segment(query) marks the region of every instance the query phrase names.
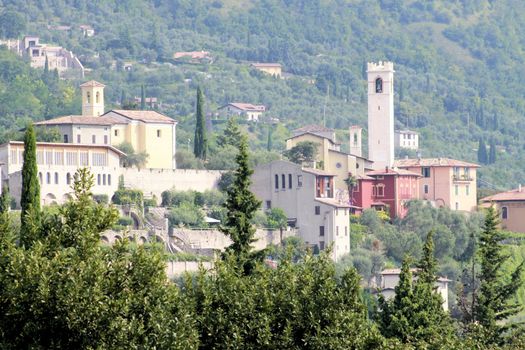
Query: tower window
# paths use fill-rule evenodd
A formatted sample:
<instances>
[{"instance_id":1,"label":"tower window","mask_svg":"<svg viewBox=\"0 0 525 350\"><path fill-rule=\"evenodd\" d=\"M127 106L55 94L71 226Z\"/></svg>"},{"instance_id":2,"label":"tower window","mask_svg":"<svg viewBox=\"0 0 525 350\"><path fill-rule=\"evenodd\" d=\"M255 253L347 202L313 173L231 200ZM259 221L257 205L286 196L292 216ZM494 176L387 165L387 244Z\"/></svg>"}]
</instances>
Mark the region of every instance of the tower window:
<instances>
[{"instance_id":1,"label":"tower window","mask_svg":"<svg viewBox=\"0 0 525 350\"><path fill-rule=\"evenodd\" d=\"M502 207L501 210L501 215L502 219L508 219L508 208L506 207Z\"/></svg>"},{"instance_id":2,"label":"tower window","mask_svg":"<svg viewBox=\"0 0 525 350\"><path fill-rule=\"evenodd\" d=\"M90 104L91 102L91 96L90 92L87 92L86 95L87 103Z\"/></svg>"},{"instance_id":3,"label":"tower window","mask_svg":"<svg viewBox=\"0 0 525 350\"><path fill-rule=\"evenodd\" d=\"M381 78L377 78L375 81L375 89L376 93L382 93L383 91L383 80Z\"/></svg>"},{"instance_id":4,"label":"tower window","mask_svg":"<svg viewBox=\"0 0 525 350\"><path fill-rule=\"evenodd\" d=\"M117 130L114 130L114 134L115 136L119 136L119 130L115 129Z\"/></svg>"},{"instance_id":5,"label":"tower window","mask_svg":"<svg viewBox=\"0 0 525 350\"><path fill-rule=\"evenodd\" d=\"M279 175L277 174L276 173L274 177L275 179L275 189L278 190L279 188Z\"/></svg>"},{"instance_id":6,"label":"tower window","mask_svg":"<svg viewBox=\"0 0 525 350\"><path fill-rule=\"evenodd\" d=\"M97 92L96 91L95 100L98 105L99 101L100 97L99 98L100 94L101 93Z\"/></svg>"},{"instance_id":7,"label":"tower window","mask_svg":"<svg viewBox=\"0 0 525 350\"><path fill-rule=\"evenodd\" d=\"M161 131L159 128L157 131L157 137L159 137L160 139L161 135Z\"/></svg>"},{"instance_id":8,"label":"tower window","mask_svg":"<svg viewBox=\"0 0 525 350\"><path fill-rule=\"evenodd\" d=\"M282 183L282 189L285 189L286 187L286 182L285 184L286 178L285 174L283 174L281 175Z\"/></svg>"}]
</instances>

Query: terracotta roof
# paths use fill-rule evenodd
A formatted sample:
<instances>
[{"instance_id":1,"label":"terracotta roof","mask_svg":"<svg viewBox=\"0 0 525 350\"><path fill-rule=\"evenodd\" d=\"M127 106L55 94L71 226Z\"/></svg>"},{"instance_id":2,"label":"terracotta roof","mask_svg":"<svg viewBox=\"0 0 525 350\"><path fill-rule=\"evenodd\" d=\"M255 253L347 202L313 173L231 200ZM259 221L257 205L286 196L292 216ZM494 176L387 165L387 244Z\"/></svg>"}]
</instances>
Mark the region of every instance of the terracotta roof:
<instances>
[{"instance_id":1,"label":"terracotta roof","mask_svg":"<svg viewBox=\"0 0 525 350\"><path fill-rule=\"evenodd\" d=\"M351 208L352 206L350 204L338 201L338 200L330 198L315 198L315 201L328 205L335 207L342 208Z\"/></svg>"},{"instance_id":2,"label":"terracotta roof","mask_svg":"<svg viewBox=\"0 0 525 350\"><path fill-rule=\"evenodd\" d=\"M81 87L105 87L105 85L94 80L90 80L90 81L84 83L79 86Z\"/></svg>"},{"instance_id":3,"label":"terracotta roof","mask_svg":"<svg viewBox=\"0 0 525 350\"><path fill-rule=\"evenodd\" d=\"M220 108L228 107L226 106L232 106L241 110L246 111L253 111L264 112L266 109L267 108L263 105L256 105L248 103L230 103Z\"/></svg>"},{"instance_id":4,"label":"terracotta roof","mask_svg":"<svg viewBox=\"0 0 525 350\"><path fill-rule=\"evenodd\" d=\"M422 175L417 173L402 169L386 169L384 170L377 170L371 171L366 173L366 175L371 176L385 176L396 175L413 176L422 177Z\"/></svg>"},{"instance_id":5,"label":"terracotta roof","mask_svg":"<svg viewBox=\"0 0 525 350\"><path fill-rule=\"evenodd\" d=\"M165 115L158 112L149 110L145 111L137 110L112 110L105 113L104 116L109 113L113 112L131 120L137 120L142 121L146 123L150 122L155 123L176 123L175 120Z\"/></svg>"},{"instance_id":6,"label":"terracotta roof","mask_svg":"<svg viewBox=\"0 0 525 350\"><path fill-rule=\"evenodd\" d=\"M404 134L414 134L418 135L418 132L417 132L410 130L404 129L406 130L398 130L394 131L397 133Z\"/></svg>"},{"instance_id":7,"label":"terracotta roof","mask_svg":"<svg viewBox=\"0 0 525 350\"><path fill-rule=\"evenodd\" d=\"M294 134L296 132L307 132L311 133L320 132L334 132L334 130L326 127L324 126L314 124L310 124L297 129L293 130Z\"/></svg>"},{"instance_id":8,"label":"terracotta roof","mask_svg":"<svg viewBox=\"0 0 525 350\"><path fill-rule=\"evenodd\" d=\"M281 64L279 63L252 63L251 65L254 67L258 68L269 67L281 67Z\"/></svg>"},{"instance_id":9,"label":"terracotta roof","mask_svg":"<svg viewBox=\"0 0 525 350\"><path fill-rule=\"evenodd\" d=\"M336 174L326 172L326 171L320 169L306 168L302 168L303 171L312 174L322 176L336 176Z\"/></svg>"},{"instance_id":10,"label":"terracotta roof","mask_svg":"<svg viewBox=\"0 0 525 350\"><path fill-rule=\"evenodd\" d=\"M329 140L331 144L336 145L341 145L341 143L335 142L334 141L332 138L322 135L318 133L312 132L297 132L299 133L295 133L295 135L288 138L286 140L297 138L307 134L310 135L316 136L316 137ZM346 153L339 151L331 149L328 150L331 151L347 154Z\"/></svg>"},{"instance_id":11,"label":"terracotta roof","mask_svg":"<svg viewBox=\"0 0 525 350\"><path fill-rule=\"evenodd\" d=\"M189 57L193 59L202 59L210 57L210 55L208 51L193 51L189 52L175 52L173 56L175 60L176 59L184 57Z\"/></svg>"},{"instance_id":12,"label":"terracotta roof","mask_svg":"<svg viewBox=\"0 0 525 350\"><path fill-rule=\"evenodd\" d=\"M519 189L514 189L509 191L498 193L494 195L485 197L480 200L483 202L488 202L509 201L525 201L525 191L518 188Z\"/></svg>"},{"instance_id":13,"label":"terracotta roof","mask_svg":"<svg viewBox=\"0 0 525 350\"><path fill-rule=\"evenodd\" d=\"M65 116L55 118L48 120L43 121L34 123L36 125L59 125L68 124L91 125L107 125L120 124L123 123L113 118L107 116L93 117L89 116L73 115Z\"/></svg>"},{"instance_id":14,"label":"terracotta roof","mask_svg":"<svg viewBox=\"0 0 525 350\"><path fill-rule=\"evenodd\" d=\"M85 148L103 148L108 149L120 155L125 155L127 154L114 147L109 145L97 144L87 144L69 143L47 142L36 142L36 146L64 147ZM15 145L19 145L23 146L25 142L21 141L10 141L9 144Z\"/></svg>"},{"instance_id":15,"label":"terracotta roof","mask_svg":"<svg viewBox=\"0 0 525 350\"><path fill-rule=\"evenodd\" d=\"M381 275L398 275L401 273L401 269L397 268L392 268L394 269L386 269L381 272ZM451 282L451 280L445 277L439 277L438 276L437 281L444 282ZM417 274L420 270L419 268L411 268L410 270L413 274Z\"/></svg>"},{"instance_id":16,"label":"terracotta roof","mask_svg":"<svg viewBox=\"0 0 525 350\"><path fill-rule=\"evenodd\" d=\"M465 167L481 167L477 164L448 158L424 158L420 159L399 159L394 162L394 167L402 168L411 167Z\"/></svg>"}]
</instances>

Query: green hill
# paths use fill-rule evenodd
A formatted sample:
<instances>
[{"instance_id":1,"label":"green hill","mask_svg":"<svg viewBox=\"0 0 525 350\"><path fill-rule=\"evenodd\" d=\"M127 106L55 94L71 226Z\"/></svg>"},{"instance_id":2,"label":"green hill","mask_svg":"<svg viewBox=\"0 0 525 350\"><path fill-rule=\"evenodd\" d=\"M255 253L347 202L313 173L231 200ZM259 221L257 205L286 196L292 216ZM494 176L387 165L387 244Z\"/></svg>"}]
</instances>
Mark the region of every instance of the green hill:
<instances>
[{"instance_id":1,"label":"green hill","mask_svg":"<svg viewBox=\"0 0 525 350\"><path fill-rule=\"evenodd\" d=\"M60 44L76 53L91 71L88 75L107 84L107 102L116 104L124 97L140 96L140 85L145 84L148 96L158 97L163 103L163 111L181 121L179 141L185 146L192 133L192 113L196 85L204 87L208 111L212 113L222 104L235 101L265 104L269 109L268 115L279 118L288 128L314 122L321 123L325 113L327 126L345 130L350 124L366 125L366 94L363 73L366 61L390 60L396 64L396 123L398 127L406 126L421 132L422 156L447 156L477 162L477 148L480 137L487 145L493 142L497 147L497 161L481 170L481 184L491 183L502 189L525 182L524 140L520 132L525 124L524 72L525 3L518 0L493 1L477 0L406 1L396 0L214 0L89 1L83 0L24 1L2 0L1 5L0 33L4 35L38 34L43 42ZM70 111L72 104L45 109L49 102L36 97L43 107L22 112L5 108L0 113L1 120L27 117L41 119ZM208 50L215 58L212 65L175 64L171 59L173 51ZM255 73L247 67L249 61L279 62L292 77L287 80L278 80ZM265 132L255 127L253 146L262 148L266 140ZM76 28L81 24L90 24L95 28L96 36L84 37ZM0 74L0 101L10 99L4 75ZM67 32L49 29L49 25L70 25L73 29ZM134 64L131 73L120 69L127 62ZM71 88L77 81L68 86L63 82L60 92ZM281 140L273 145L283 148ZM35 72L27 74L34 79Z\"/></svg>"}]
</instances>

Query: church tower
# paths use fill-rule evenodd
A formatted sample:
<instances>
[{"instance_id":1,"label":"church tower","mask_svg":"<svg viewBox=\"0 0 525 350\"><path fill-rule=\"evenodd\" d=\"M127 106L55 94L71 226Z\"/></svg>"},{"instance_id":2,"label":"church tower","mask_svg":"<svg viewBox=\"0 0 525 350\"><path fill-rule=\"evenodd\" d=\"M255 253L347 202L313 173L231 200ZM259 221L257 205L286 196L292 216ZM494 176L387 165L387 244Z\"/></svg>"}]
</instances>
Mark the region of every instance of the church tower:
<instances>
[{"instance_id":1,"label":"church tower","mask_svg":"<svg viewBox=\"0 0 525 350\"><path fill-rule=\"evenodd\" d=\"M82 116L95 117L101 116L104 112L104 91L105 85L92 80L87 82L80 85L82 96Z\"/></svg>"},{"instance_id":2,"label":"church tower","mask_svg":"<svg viewBox=\"0 0 525 350\"><path fill-rule=\"evenodd\" d=\"M352 125L354 126L350 126L349 130L350 138L349 146L350 154L360 157L362 157L362 128L356 125Z\"/></svg>"},{"instance_id":3,"label":"church tower","mask_svg":"<svg viewBox=\"0 0 525 350\"><path fill-rule=\"evenodd\" d=\"M385 169L385 167L392 167L394 160L394 70L392 62L380 62L376 63L368 63L367 67L368 87L368 158L374 162L373 169Z\"/></svg>"}]
</instances>

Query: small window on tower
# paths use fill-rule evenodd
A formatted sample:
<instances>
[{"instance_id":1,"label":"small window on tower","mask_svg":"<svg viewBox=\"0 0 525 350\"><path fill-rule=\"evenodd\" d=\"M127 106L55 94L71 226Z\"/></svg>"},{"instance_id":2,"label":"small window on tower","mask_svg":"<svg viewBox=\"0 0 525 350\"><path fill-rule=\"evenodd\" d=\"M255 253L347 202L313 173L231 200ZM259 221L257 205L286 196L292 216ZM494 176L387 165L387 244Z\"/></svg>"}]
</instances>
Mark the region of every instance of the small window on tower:
<instances>
[{"instance_id":1,"label":"small window on tower","mask_svg":"<svg viewBox=\"0 0 525 350\"><path fill-rule=\"evenodd\" d=\"M91 96L90 92L87 92L86 95L87 103L90 104L91 102Z\"/></svg>"},{"instance_id":2,"label":"small window on tower","mask_svg":"<svg viewBox=\"0 0 525 350\"><path fill-rule=\"evenodd\" d=\"M381 78L377 78L375 81L375 87L376 93L382 93L383 91L383 80Z\"/></svg>"},{"instance_id":3,"label":"small window on tower","mask_svg":"<svg viewBox=\"0 0 525 350\"><path fill-rule=\"evenodd\" d=\"M96 92L96 103L99 103L100 95L100 93L98 92Z\"/></svg>"}]
</instances>

